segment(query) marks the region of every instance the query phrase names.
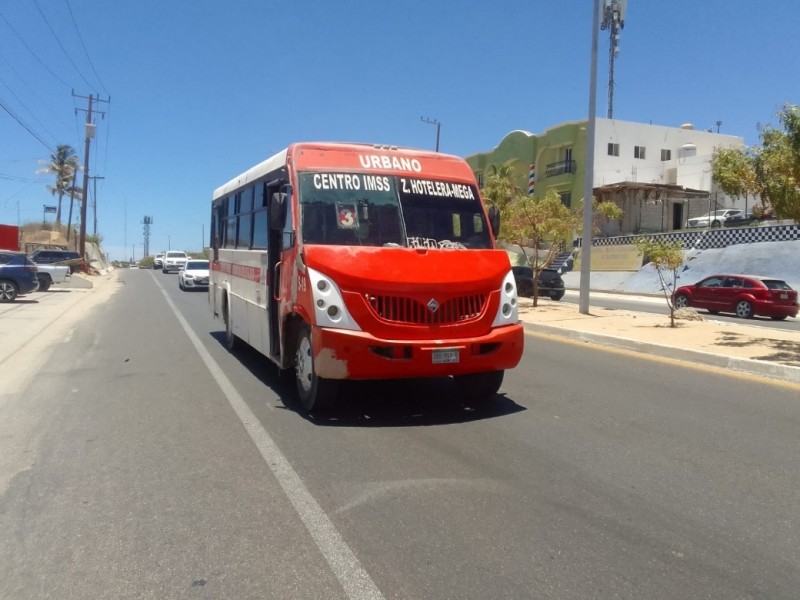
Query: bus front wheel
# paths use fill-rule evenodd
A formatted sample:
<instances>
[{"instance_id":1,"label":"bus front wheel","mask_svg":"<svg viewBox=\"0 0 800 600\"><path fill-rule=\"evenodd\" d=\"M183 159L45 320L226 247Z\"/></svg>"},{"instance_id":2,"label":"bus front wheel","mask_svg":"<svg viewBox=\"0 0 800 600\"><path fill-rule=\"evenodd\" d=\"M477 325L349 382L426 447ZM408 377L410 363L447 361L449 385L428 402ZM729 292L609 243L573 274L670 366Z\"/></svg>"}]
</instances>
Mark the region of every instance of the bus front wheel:
<instances>
[{"instance_id":1,"label":"bus front wheel","mask_svg":"<svg viewBox=\"0 0 800 600\"><path fill-rule=\"evenodd\" d=\"M504 378L504 370L499 370L458 376L454 376L457 392L459 396L471 401L488 401L492 399L499 390Z\"/></svg>"},{"instance_id":2,"label":"bus front wheel","mask_svg":"<svg viewBox=\"0 0 800 600\"><path fill-rule=\"evenodd\" d=\"M301 329L298 336L295 364L296 384L299 400L304 410L310 412L316 410L322 410L331 406L335 399L338 381L321 378L316 374L310 328L305 324Z\"/></svg>"}]
</instances>

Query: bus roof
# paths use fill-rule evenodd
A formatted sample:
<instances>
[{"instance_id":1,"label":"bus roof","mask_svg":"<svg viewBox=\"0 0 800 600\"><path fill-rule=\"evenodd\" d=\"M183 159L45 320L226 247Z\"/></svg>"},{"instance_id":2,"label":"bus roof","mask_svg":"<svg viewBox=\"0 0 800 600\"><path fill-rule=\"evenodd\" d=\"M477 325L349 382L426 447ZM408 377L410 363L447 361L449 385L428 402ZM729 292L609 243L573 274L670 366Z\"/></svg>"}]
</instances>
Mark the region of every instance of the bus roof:
<instances>
[{"instance_id":1,"label":"bus roof","mask_svg":"<svg viewBox=\"0 0 800 600\"><path fill-rule=\"evenodd\" d=\"M460 157L431 151L393 146L361 143L315 142L305 142L294 144L249 169L215 190L212 199L224 196L287 165L287 156L298 170L326 169L337 170L362 171L401 174L422 177L429 176L446 176L467 182L474 182L474 176L468 164Z\"/></svg>"}]
</instances>

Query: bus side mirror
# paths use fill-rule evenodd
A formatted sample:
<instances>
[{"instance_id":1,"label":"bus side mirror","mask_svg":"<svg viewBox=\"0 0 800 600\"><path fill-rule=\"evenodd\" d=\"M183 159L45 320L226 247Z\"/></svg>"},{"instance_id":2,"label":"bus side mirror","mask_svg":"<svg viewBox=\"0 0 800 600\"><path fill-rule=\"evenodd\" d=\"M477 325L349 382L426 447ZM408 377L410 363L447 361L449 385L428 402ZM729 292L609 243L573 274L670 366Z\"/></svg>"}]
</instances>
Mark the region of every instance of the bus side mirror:
<instances>
[{"instance_id":1,"label":"bus side mirror","mask_svg":"<svg viewBox=\"0 0 800 600\"><path fill-rule=\"evenodd\" d=\"M488 208L488 215L491 228L495 238L497 238L499 234L500 228L500 211L498 207L493 205Z\"/></svg>"},{"instance_id":2,"label":"bus side mirror","mask_svg":"<svg viewBox=\"0 0 800 600\"><path fill-rule=\"evenodd\" d=\"M286 215L285 205L287 195L284 193L276 192L272 194L269 212L270 227L273 229L280 230L284 228Z\"/></svg>"}]
</instances>

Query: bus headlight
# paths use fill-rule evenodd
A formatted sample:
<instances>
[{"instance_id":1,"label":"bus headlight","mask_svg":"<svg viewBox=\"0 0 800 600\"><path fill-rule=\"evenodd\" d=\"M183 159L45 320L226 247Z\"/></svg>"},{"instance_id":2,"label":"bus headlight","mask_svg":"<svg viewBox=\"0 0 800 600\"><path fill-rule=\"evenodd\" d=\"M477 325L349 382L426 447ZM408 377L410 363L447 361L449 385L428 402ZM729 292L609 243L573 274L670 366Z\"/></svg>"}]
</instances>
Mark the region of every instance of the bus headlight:
<instances>
[{"instance_id":1,"label":"bus headlight","mask_svg":"<svg viewBox=\"0 0 800 600\"><path fill-rule=\"evenodd\" d=\"M360 328L349 313L345 305L339 288L331 279L319 272L309 267L308 272L314 304L316 324L322 327L360 331Z\"/></svg>"},{"instance_id":2,"label":"bus headlight","mask_svg":"<svg viewBox=\"0 0 800 600\"><path fill-rule=\"evenodd\" d=\"M513 275L513 271L510 270L504 279L500 289L500 303L492 326L500 326L519 323L518 298L515 280Z\"/></svg>"}]
</instances>

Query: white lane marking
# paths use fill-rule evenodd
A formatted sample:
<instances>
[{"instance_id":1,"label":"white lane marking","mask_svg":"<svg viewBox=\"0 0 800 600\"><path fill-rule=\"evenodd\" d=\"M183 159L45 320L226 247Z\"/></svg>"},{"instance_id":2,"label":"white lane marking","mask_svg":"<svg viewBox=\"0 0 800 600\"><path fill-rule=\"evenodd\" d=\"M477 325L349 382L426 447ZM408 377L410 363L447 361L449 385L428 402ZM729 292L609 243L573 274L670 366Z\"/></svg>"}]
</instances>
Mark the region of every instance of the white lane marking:
<instances>
[{"instance_id":1,"label":"white lane marking","mask_svg":"<svg viewBox=\"0 0 800 600\"><path fill-rule=\"evenodd\" d=\"M202 344L158 280L154 277L155 281L199 355L231 405L267 464L270 468L344 590L350 600L382 600L384 597L326 514L306 487L289 462L260 423L247 404Z\"/></svg>"}]
</instances>

